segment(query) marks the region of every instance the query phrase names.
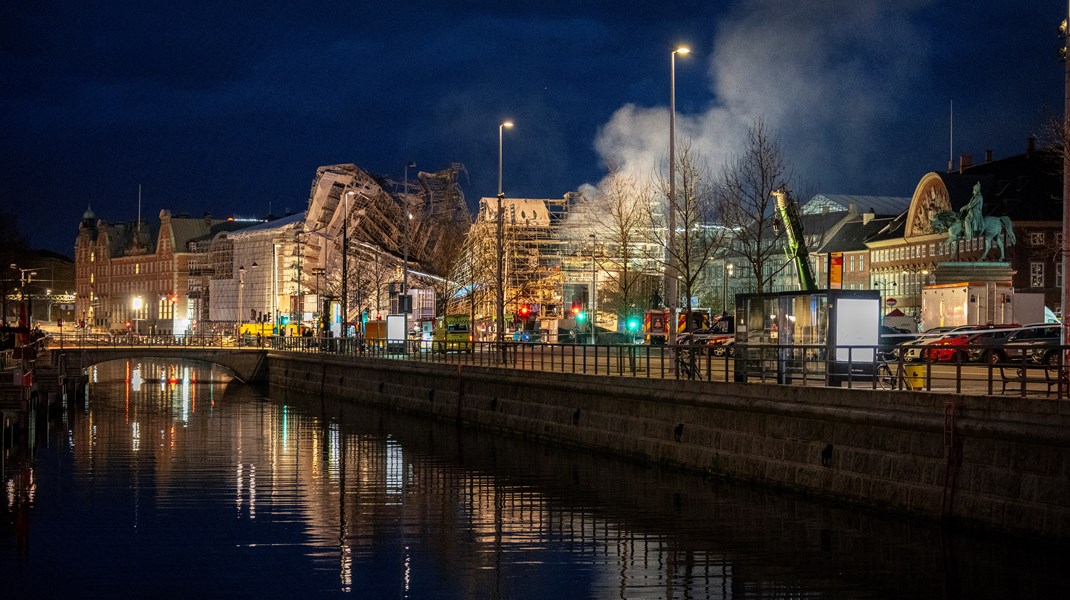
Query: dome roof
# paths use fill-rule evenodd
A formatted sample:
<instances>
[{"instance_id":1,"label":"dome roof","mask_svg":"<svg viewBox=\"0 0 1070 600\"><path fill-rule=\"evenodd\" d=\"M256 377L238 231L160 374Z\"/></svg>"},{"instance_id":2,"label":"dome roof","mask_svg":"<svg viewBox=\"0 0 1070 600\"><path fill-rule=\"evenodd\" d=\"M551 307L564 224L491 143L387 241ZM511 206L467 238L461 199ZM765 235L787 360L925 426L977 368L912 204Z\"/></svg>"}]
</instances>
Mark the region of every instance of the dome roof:
<instances>
[{"instance_id":1,"label":"dome roof","mask_svg":"<svg viewBox=\"0 0 1070 600\"><path fill-rule=\"evenodd\" d=\"M91 208L91 207L87 206L87 210L83 213L83 220L94 220L96 217Z\"/></svg>"}]
</instances>

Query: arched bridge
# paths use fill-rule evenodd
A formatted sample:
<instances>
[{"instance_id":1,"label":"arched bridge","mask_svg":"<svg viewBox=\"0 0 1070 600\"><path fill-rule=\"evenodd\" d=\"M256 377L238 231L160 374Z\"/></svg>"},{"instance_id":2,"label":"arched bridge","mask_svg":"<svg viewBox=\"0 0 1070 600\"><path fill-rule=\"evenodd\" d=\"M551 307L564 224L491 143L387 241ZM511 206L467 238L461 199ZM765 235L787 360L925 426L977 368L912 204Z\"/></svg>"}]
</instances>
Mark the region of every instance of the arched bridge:
<instances>
[{"instance_id":1,"label":"arched bridge","mask_svg":"<svg viewBox=\"0 0 1070 600\"><path fill-rule=\"evenodd\" d=\"M267 350L260 348L220 348L193 346L131 346L71 348L64 349L52 348L51 365L65 364L69 367L78 366L88 366L113 360L122 360L134 358L145 359L152 358L168 360L189 360L213 363L230 369L239 380L248 383L260 382L266 379L267 371Z\"/></svg>"}]
</instances>

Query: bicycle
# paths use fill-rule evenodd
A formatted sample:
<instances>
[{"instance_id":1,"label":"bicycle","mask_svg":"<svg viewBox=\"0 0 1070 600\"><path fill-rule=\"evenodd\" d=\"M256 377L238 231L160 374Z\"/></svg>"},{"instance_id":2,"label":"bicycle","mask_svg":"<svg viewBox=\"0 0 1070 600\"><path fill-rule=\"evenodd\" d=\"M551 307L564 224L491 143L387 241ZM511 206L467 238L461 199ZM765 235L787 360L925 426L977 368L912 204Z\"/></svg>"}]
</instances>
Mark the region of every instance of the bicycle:
<instances>
[{"instance_id":1,"label":"bicycle","mask_svg":"<svg viewBox=\"0 0 1070 600\"><path fill-rule=\"evenodd\" d=\"M911 390L913 387L903 371L902 365L895 361L883 361L878 363L875 376L878 384L881 389L890 390ZM894 374L889 365L895 365L896 368Z\"/></svg>"},{"instance_id":2,"label":"bicycle","mask_svg":"<svg viewBox=\"0 0 1070 600\"><path fill-rule=\"evenodd\" d=\"M702 379L701 365L696 356L696 349L688 347L678 347L676 353L676 365L680 378L685 378L689 380Z\"/></svg>"}]
</instances>

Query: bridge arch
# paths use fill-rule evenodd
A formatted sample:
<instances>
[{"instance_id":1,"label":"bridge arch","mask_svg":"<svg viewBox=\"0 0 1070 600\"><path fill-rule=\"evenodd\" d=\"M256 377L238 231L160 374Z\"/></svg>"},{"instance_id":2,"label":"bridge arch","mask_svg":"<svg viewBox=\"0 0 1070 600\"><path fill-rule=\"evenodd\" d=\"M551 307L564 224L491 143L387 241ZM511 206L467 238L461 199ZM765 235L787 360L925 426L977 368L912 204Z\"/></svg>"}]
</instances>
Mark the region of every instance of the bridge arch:
<instances>
[{"instance_id":1,"label":"bridge arch","mask_svg":"<svg viewBox=\"0 0 1070 600\"><path fill-rule=\"evenodd\" d=\"M267 350L242 348L211 348L176 346L171 347L128 346L126 347L101 347L93 348L53 349L52 364L64 364L69 368L76 365L87 367L93 365L114 360L141 359L185 360L219 365L232 371L237 379L246 383L257 383L265 380L267 372ZM56 355L64 357L60 360Z\"/></svg>"}]
</instances>

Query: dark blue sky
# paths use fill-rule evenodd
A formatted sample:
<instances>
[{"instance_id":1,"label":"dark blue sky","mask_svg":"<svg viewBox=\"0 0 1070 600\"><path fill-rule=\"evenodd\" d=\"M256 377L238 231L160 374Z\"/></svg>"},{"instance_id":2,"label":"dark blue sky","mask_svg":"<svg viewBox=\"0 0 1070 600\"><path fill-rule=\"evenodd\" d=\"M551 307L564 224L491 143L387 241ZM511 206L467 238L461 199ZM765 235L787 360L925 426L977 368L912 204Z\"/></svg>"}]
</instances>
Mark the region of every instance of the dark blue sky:
<instances>
[{"instance_id":1,"label":"dark blue sky","mask_svg":"<svg viewBox=\"0 0 1070 600\"><path fill-rule=\"evenodd\" d=\"M920 175L948 164L948 102L955 104L955 154L971 154L979 161L988 147L999 157L1022 153L1029 135L1041 133L1048 118L1061 113L1063 75L1056 29L1067 5L1054 1L827 0L814 3L777 0L534 3L482 2L266 2L253 4L212 2L10 2L0 8L0 208L14 214L32 244L70 255L78 221L88 202L100 217L116 221L135 217L138 185L143 185L143 212L154 219L161 208L194 214L253 216L304 209L317 166L345 162L400 179L408 160L429 171L461 161L469 172L463 186L470 205L497 190L497 124L508 117L518 126L505 134L505 191L510 196L556 197L602 178L609 160L648 175L665 156L670 49L688 42L694 54L677 62L678 135L688 138L715 169L738 147L742 130L759 115L781 132L783 148L799 179L815 192L910 196Z\"/></svg>"}]
</instances>

